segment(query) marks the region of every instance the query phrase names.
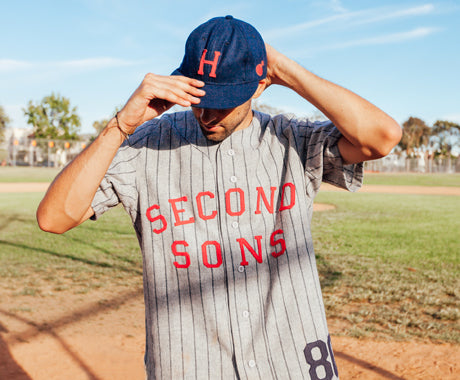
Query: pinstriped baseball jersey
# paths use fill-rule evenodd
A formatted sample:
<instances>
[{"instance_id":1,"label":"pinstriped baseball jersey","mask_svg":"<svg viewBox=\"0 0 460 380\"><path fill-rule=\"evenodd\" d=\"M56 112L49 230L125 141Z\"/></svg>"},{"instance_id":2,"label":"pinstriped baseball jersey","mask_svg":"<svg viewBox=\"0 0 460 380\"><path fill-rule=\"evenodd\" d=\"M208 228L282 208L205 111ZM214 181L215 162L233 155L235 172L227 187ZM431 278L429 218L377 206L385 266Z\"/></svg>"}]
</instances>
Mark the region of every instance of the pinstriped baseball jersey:
<instances>
[{"instance_id":1,"label":"pinstriped baseball jersey","mask_svg":"<svg viewBox=\"0 0 460 380\"><path fill-rule=\"evenodd\" d=\"M209 141L204 137L192 113L188 111L168 115L147 122L120 148L96 194L92 205L96 217L121 202L132 219L143 255L144 287L146 318L146 350L145 359L148 378L181 379L338 379L329 337L310 231L313 200L323 180L354 191L362 185L362 165L343 166L337 145L340 133L330 122L314 123L285 116L272 117L255 111L250 127L235 132L220 143Z\"/></svg>"}]
</instances>

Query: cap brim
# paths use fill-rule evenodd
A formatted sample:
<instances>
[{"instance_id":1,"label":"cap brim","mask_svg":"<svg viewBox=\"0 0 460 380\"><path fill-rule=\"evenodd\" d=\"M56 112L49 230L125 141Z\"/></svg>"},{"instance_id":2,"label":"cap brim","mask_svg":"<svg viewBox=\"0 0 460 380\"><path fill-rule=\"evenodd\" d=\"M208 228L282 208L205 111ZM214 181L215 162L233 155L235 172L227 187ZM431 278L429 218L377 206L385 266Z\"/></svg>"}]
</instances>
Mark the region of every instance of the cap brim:
<instances>
[{"instance_id":1,"label":"cap brim","mask_svg":"<svg viewBox=\"0 0 460 380\"><path fill-rule=\"evenodd\" d=\"M195 104L192 106L198 108L219 109L225 109L234 108L248 101L254 94L260 82L256 81L242 84L220 84L206 83L202 89L207 93L202 97L200 97L200 104ZM177 68L171 75L183 75Z\"/></svg>"}]
</instances>

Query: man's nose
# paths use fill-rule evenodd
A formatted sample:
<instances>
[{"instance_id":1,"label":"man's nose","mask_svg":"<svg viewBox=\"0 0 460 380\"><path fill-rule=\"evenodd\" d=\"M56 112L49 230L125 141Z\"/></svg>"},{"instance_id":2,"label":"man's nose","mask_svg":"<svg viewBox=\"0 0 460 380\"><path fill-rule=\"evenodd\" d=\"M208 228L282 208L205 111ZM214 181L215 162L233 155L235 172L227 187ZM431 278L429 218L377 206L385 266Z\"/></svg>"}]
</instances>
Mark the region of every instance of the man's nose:
<instances>
[{"instance_id":1,"label":"man's nose","mask_svg":"<svg viewBox=\"0 0 460 380\"><path fill-rule=\"evenodd\" d=\"M211 123L217 120L217 115L213 110L205 109L201 109L200 116L200 121L204 124L213 124Z\"/></svg>"}]
</instances>

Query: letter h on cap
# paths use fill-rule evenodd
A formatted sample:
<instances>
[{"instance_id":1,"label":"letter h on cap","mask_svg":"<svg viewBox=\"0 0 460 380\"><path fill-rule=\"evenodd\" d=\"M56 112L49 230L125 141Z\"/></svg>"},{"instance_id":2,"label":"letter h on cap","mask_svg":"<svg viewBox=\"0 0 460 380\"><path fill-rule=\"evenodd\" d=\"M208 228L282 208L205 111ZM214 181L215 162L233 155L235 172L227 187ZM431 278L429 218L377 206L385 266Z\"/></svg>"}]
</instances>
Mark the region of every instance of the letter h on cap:
<instances>
[{"instance_id":1,"label":"letter h on cap","mask_svg":"<svg viewBox=\"0 0 460 380\"><path fill-rule=\"evenodd\" d=\"M212 67L211 71L209 75L211 77L216 78L216 73L217 65L221 52L217 51L214 51L214 60L207 60L205 59L207 51L207 49L204 49L200 60L199 70L198 70L197 74L202 75L204 75L204 64L210 64Z\"/></svg>"}]
</instances>

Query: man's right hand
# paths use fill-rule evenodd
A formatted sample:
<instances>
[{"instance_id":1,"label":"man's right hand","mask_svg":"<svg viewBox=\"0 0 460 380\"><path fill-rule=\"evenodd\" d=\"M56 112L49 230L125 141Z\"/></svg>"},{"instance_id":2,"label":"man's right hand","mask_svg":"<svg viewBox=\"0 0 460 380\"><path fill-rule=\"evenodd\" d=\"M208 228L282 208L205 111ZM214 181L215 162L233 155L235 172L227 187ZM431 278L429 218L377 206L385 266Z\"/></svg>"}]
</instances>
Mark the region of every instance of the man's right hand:
<instances>
[{"instance_id":1,"label":"man's right hand","mask_svg":"<svg viewBox=\"0 0 460 380\"><path fill-rule=\"evenodd\" d=\"M182 106L187 107L195 104L199 104L200 98L205 95L205 91L201 89L205 84L204 82L183 76L163 76L150 73L145 76L143 81L129 99L123 108L118 114L119 127L128 134L132 134L138 126L142 124L146 121L159 116L176 104Z\"/></svg>"},{"instance_id":2,"label":"man's right hand","mask_svg":"<svg viewBox=\"0 0 460 380\"><path fill-rule=\"evenodd\" d=\"M175 104L187 107L200 102L200 97L206 93L200 88L204 86L203 82L182 76L162 76L151 74L147 74L141 84L132 95L117 117L110 120L103 132L65 168L53 182L39 206L37 212L37 219L41 230L57 233L62 233L78 225L90 217L94 213L91 207L91 202L124 137L120 134L120 130L128 134L133 133L137 127L147 121L160 115Z\"/></svg>"}]
</instances>

